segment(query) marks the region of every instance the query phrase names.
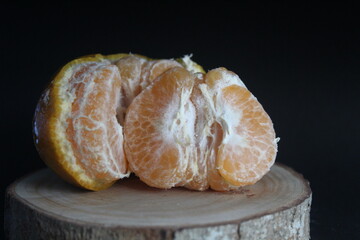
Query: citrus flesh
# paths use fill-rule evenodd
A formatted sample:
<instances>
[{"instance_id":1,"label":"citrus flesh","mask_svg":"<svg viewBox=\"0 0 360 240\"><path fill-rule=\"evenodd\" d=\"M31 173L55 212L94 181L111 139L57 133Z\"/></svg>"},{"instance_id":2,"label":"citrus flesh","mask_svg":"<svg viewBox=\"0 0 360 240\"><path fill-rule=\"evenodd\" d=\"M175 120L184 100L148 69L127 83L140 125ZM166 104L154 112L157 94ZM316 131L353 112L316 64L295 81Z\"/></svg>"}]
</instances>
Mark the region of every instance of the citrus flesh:
<instances>
[{"instance_id":1,"label":"citrus flesh","mask_svg":"<svg viewBox=\"0 0 360 240\"><path fill-rule=\"evenodd\" d=\"M99 190L107 188L117 180L130 175L123 147L123 124L126 109L136 95L161 73L173 65L182 66L173 60L151 60L139 55L120 54L104 56L98 54L73 60L62 68L44 92L36 108L34 120L34 136L37 149L45 163L67 181L74 184L90 190ZM144 63L151 64L148 69L144 67Z\"/></svg>"},{"instance_id":2,"label":"citrus flesh","mask_svg":"<svg viewBox=\"0 0 360 240\"><path fill-rule=\"evenodd\" d=\"M224 191L255 183L268 171L274 162L277 150L277 141L271 120L255 97L250 93L237 75L223 68L214 69L206 74L199 73L194 74L184 69L176 67L163 73L146 89L139 94L129 107L125 121L125 152L131 169L143 181L149 185L160 188L170 188L176 186L184 186L191 189L202 190L209 188L220 191Z\"/></svg>"},{"instance_id":3,"label":"citrus flesh","mask_svg":"<svg viewBox=\"0 0 360 240\"><path fill-rule=\"evenodd\" d=\"M193 106L187 104L193 84L193 79L191 75L187 70L180 68L175 68L166 72L158 78L155 83L143 91L132 103L128 109L125 122L126 128L126 152L131 170L135 172L143 181L149 185L161 188L169 188L174 186L184 178L187 167L188 168L190 156L185 153L185 145L191 145L194 123L195 118Z\"/></svg>"},{"instance_id":4,"label":"citrus flesh","mask_svg":"<svg viewBox=\"0 0 360 240\"><path fill-rule=\"evenodd\" d=\"M49 166L67 180L75 184L91 190L100 190L108 187L116 180L127 175L127 165L123 150L123 137L122 128L118 123L116 117L116 109L119 104L121 80L118 69L100 55L92 57L86 57L72 61L61 69L40 100L36 110L34 122L35 143L42 158Z\"/></svg>"},{"instance_id":5,"label":"citrus flesh","mask_svg":"<svg viewBox=\"0 0 360 240\"><path fill-rule=\"evenodd\" d=\"M192 61L189 55L177 60L167 59L153 60L137 54L117 54L104 56L98 54L73 60L62 68L42 95L35 112L34 125L35 145L45 163L67 181L90 190L100 190L109 187L117 180L128 176L132 171L146 184L159 188L168 188L180 186L196 190L205 190L209 188L219 191L227 191L257 182L268 171L274 162L277 150L277 141L271 120L259 103L236 74L223 68L218 68L205 73L202 67Z\"/></svg>"}]
</instances>

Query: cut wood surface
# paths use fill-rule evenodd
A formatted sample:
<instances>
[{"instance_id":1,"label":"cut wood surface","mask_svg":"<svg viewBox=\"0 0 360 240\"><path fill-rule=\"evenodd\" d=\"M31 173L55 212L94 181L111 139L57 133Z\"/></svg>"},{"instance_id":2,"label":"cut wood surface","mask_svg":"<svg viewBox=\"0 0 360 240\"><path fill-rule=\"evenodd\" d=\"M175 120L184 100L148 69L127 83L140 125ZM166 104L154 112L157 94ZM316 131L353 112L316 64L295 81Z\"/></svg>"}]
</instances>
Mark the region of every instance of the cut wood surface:
<instances>
[{"instance_id":1,"label":"cut wood surface","mask_svg":"<svg viewBox=\"0 0 360 240\"><path fill-rule=\"evenodd\" d=\"M202 192L193 191L183 188L164 190L148 187L135 177L119 181L109 189L97 192L91 192L74 187L63 181L48 169L41 170L27 176L12 184L7 191L5 211L5 231L10 239L243 239L309 239L309 219L311 199L311 191L308 183L302 176L286 166L276 164L266 176L256 184L234 192L216 192L211 190Z\"/></svg>"}]
</instances>

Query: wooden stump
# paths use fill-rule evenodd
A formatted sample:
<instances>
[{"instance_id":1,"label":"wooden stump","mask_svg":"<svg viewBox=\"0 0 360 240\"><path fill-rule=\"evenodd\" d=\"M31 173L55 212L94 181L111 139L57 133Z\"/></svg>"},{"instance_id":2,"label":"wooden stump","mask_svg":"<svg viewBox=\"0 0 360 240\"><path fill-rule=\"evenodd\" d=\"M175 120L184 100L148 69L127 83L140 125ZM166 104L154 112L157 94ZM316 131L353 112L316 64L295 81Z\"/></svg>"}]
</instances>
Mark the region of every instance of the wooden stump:
<instances>
[{"instance_id":1,"label":"wooden stump","mask_svg":"<svg viewBox=\"0 0 360 240\"><path fill-rule=\"evenodd\" d=\"M291 169L282 165L274 165L269 173L258 183L236 192L218 192L212 191L198 192L180 188L168 190L161 190L149 187L144 184L134 177L120 181L110 188L99 192L92 192L79 189L64 182L48 169L41 170L25 177L11 185L7 190L5 216L5 230L9 239L188 239L309 239L309 219L311 199L311 191L308 183L302 176Z\"/></svg>"}]
</instances>

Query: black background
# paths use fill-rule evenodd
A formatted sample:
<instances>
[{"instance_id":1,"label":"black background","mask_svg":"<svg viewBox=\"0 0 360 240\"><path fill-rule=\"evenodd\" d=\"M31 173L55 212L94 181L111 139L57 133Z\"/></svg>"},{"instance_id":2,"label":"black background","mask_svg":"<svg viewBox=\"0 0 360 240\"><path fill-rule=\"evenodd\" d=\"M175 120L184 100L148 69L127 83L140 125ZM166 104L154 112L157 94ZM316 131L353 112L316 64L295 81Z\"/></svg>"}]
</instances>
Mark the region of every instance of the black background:
<instances>
[{"instance_id":1,"label":"black background","mask_svg":"<svg viewBox=\"0 0 360 240\"><path fill-rule=\"evenodd\" d=\"M1 188L3 197L7 186L17 178L45 166L39 158L32 141L32 120L35 107L40 94L55 72L64 64L77 57L94 53L110 54L124 52L138 53L154 58L171 58L193 53L193 60L201 64L206 70L223 66L237 73L262 104L273 120L277 135L281 138L277 161L288 165L304 175L310 181L313 193L313 202L311 216L311 239L360 239L360 210L358 194L360 188L359 119L359 89L360 74L359 47L360 43L355 2L318 4L302 2L295 6L289 6L286 2L241 4L236 5L230 2L222 1L215 3L208 2L201 5L183 1L141 2L134 1L126 4L94 3L88 2L28 5L12 4L1 5L0 14L1 38L1 61L0 66L1 88Z\"/></svg>"}]
</instances>

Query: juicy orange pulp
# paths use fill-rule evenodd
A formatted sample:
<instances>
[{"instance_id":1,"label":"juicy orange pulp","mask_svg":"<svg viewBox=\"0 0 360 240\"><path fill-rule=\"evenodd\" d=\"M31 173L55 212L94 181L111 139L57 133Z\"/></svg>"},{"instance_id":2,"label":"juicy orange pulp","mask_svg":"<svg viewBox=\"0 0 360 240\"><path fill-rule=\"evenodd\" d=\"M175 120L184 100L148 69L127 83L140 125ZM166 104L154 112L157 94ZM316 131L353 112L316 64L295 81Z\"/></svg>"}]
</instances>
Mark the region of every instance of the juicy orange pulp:
<instances>
[{"instance_id":1,"label":"juicy orange pulp","mask_svg":"<svg viewBox=\"0 0 360 240\"><path fill-rule=\"evenodd\" d=\"M141 92L129 107L125 122L125 149L130 168L146 183L157 188L170 188L176 186L184 186L192 189L203 190L209 187L216 190L223 191L254 183L260 179L270 168L274 161L277 148L275 136L271 120L256 99L246 88L242 81L233 73L223 68L214 69L206 74L193 74L182 68L172 68L161 75L148 88Z\"/></svg>"},{"instance_id":2,"label":"juicy orange pulp","mask_svg":"<svg viewBox=\"0 0 360 240\"><path fill-rule=\"evenodd\" d=\"M152 60L140 55L117 54L107 56L97 55L80 58L70 62L61 69L42 96L35 112L34 125L35 144L42 158L48 166L69 182L87 189L100 190L108 187L117 180L127 176L133 172L149 185L160 188L170 188L176 186L182 186L201 191L210 188L221 191L234 189L256 182L268 171L275 159L277 148L274 129L271 120L255 97L249 92L237 75L223 68L214 69L206 74L201 67L186 57L179 61L171 60Z\"/></svg>"}]
</instances>

